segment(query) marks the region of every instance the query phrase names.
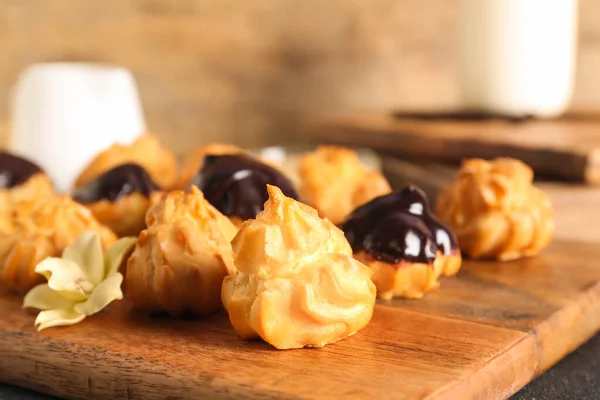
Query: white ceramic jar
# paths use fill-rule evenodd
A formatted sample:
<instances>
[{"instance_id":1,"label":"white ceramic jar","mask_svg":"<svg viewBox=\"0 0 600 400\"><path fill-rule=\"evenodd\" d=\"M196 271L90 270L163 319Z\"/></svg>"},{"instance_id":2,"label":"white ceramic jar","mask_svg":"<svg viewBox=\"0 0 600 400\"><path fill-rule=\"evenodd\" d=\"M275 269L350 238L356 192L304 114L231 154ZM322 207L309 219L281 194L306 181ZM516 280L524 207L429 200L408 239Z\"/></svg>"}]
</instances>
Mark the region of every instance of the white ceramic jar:
<instances>
[{"instance_id":1,"label":"white ceramic jar","mask_svg":"<svg viewBox=\"0 0 600 400\"><path fill-rule=\"evenodd\" d=\"M521 116L554 117L564 112L568 107L572 94L577 41L577 18L578 0L460 0L458 24L459 38L459 64L460 84L465 104L469 110L510 116Z\"/></svg>"},{"instance_id":2,"label":"white ceramic jar","mask_svg":"<svg viewBox=\"0 0 600 400\"><path fill-rule=\"evenodd\" d=\"M11 119L12 129L9 149L13 152L27 158L41 166L53 181L59 192L67 192L79 174L95 155L116 142L125 144L131 142L146 130L145 123L136 85L132 76L125 68L82 63L46 63L31 66L20 75L13 94Z\"/></svg>"}]
</instances>

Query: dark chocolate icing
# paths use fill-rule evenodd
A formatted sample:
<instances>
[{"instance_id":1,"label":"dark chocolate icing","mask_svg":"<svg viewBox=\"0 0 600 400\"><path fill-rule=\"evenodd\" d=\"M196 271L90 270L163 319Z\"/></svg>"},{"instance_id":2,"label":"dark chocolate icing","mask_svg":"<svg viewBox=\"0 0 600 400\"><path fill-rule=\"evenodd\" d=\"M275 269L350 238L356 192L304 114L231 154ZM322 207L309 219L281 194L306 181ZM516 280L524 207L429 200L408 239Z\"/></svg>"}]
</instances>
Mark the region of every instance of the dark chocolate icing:
<instances>
[{"instance_id":1,"label":"dark chocolate icing","mask_svg":"<svg viewBox=\"0 0 600 400\"><path fill-rule=\"evenodd\" d=\"M455 236L448 227L431 214L426 196L421 190L414 186L409 186L400 191L381 196L355 209L341 226L354 252L363 251L371 255L376 259L391 263L396 263L403 260L413 262L432 263L438 250L445 255L449 255L458 250L458 244Z\"/></svg>"},{"instance_id":2,"label":"dark chocolate icing","mask_svg":"<svg viewBox=\"0 0 600 400\"><path fill-rule=\"evenodd\" d=\"M279 187L286 196L298 199L298 195L292 182L276 169L246 155L235 154L231 155L209 155L205 157L203 166L190 184L195 185L204 193L205 199L226 216L235 216L245 220L254 218L264 209L264 204L268 199L267 184Z\"/></svg>"},{"instance_id":3,"label":"dark chocolate icing","mask_svg":"<svg viewBox=\"0 0 600 400\"><path fill-rule=\"evenodd\" d=\"M42 171L40 167L25 159L6 152L0 152L0 188L12 188L24 183L35 174Z\"/></svg>"},{"instance_id":4,"label":"dark chocolate icing","mask_svg":"<svg viewBox=\"0 0 600 400\"><path fill-rule=\"evenodd\" d=\"M74 200L81 203L87 204L106 199L111 202L113 202L125 196L135 192L142 194L148 198L153 191L159 190L159 188L144 168L137 164L130 163L117 166L85 184L76 190L73 195Z\"/></svg>"}]
</instances>

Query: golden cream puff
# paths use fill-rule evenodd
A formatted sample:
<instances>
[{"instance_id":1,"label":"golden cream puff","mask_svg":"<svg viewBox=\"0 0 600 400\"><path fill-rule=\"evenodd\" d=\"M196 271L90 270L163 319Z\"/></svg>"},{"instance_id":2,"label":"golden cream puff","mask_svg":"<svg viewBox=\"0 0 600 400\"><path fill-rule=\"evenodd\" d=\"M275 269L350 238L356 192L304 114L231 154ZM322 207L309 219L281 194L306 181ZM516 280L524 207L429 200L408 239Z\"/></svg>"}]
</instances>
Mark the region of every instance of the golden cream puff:
<instances>
[{"instance_id":1,"label":"golden cream puff","mask_svg":"<svg viewBox=\"0 0 600 400\"><path fill-rule=\"evenodd\" d=\"M402 190L379 197L359 207L350 214L341 226L352 248L356 258L373 269L373 280L377 288L378 297L389 300L393 297L420 298L428 291L438 286L438 277L443 274L449 276L456 275L461 265L461 256L456 238L450 229L431 214L425 194L419 189L413 186L409 186Z\"/></svg>"},{"instance_id":2,"label":"golden cream puff","mask_svg":"<svg viewBox=\"0 0 600 400\"><path fill-rule=\"evenodd\" d=\"M150 175L154 181L163 189L170 189L175 185L177 177L177 163L174 154L169 150L162 146L157 137L147 134L142 136L129 145L115 144L98 154L85 169L76 180L75 187L78 188L96 177L121 164L132 163L138 164L144 168Z\"/></svg>"},{"instance_id":3,"label":"golden cream puff","mask_svg":"<svg viewBox=\"0 0 600 400\"><path fill-rule=\"evenodd\" d=\"M537 254L550 243L555 229L553 208L549 197L533 185L533 170L518 159L500 158L491 161L480 159L470 159L464 161L454 182L441 191L436 204L436 212L439 218L450 226L456 234L462 251L467 255L474 258L488 258L502 260L510 260Z\"/></svg>"},{"instance_id":4,"label":"golden cream puff","mask_svg":"<svg viewBox=\"0 0 600 400\"><path fill-rule=\"evenodd\" d=\"M253 220L246 221L233 241L234 261L237 271L234 275L226 277L223 283L222 299L234 327L243 339L261 338L278 349L286 349L308 347L320 347L351 336L366 326L371 319L376 297L376 290L371 278L372 271L352 257L352 251L342 231L329 221L319 218L316 210L284 195L278 187L268 186L269 199L263 211Z\"/></svg>"},{"instance_id":5,"label":"golden cream puff","mask_svg":"<svg viewBox=\"0 0 600 400\"><path fill-rule=\"evenodd\" d=\"M75 190L73 194L73 199L89 208L96 218L119 236L137 236L145 227L145 216L150 204L152 194L160 190L158 186L142 166L130 163L117 166L89 181Z\"/></svg>"},{"instance_id":6,"label":"golden cream puff","mask_svg":"<svg viewBox=\"0 0 600 400\"><path fill-rule=\"evenodd\" d=\"M147 228L139 235L135 249L128 261L125 278L125 295L137 309L149 312L166 312L174 316L179 316L187 312L202 315L209 314L218 310L221 306L221 285L225 276L234 272L232 248L230 242L237 232L235 226L204 199L203 194L194 186L189 193L174 191L156 198L149 210L146 217Z\"/></svg>"},{"instance_id":7,"label":"golden cream puff","mask_svg":"<svg viewBox=\"0 0 600 400\"><path fill-rule=\"evenodd\" d=\"M243 221L254 218L263 210L264 203L268 200L267 185L273 185L279 187L286 196L298 199L298 195L292 182L277 169L245 154L232 154L228 155L209 155L205 157L204 165L192 181L193 185L197 186L204 194L205 198L222 213L228 217L239 227Z\"/></svg>"},{"instance_id":8,"label":"golden cream puff","mask_svg":"<svg viewBox=\"0 0 600 400\"><path fill-rule=\"evenodd\" d=\"M0 215L10 216L18 203L50 197L54 194L54 188L52 183L46 174L35 164L23 158L4 152L0 152Z\"/></svg>"},{"instance_id":9,"label":"golden cream puff","mask_svg":"<svg viewBox=\"0 0 600 400\"><path fill-rule=\"evenodd\" d=\"M388 182L380 172L368 170L353 150L336 146L319 146L316 151L302 155L299 164L299 175L300 179L299 192L302 200L306 203L317 209L321 217L327 218L338 225L352 210L376 197L391 192L391 188Z\"/></svg>"},{"instance_id":10,"label":"golden cream puff","mask_svg":"<svg viewBox=\"0 0 600 400\"><path fill-rule=\"evenodd\" d=\"M68 195L20 203L15 210L14 227L9 234L0 235L0 284L20 293L24 293L45 280L43 276L38 274L34 270L36 265L46 257L60 257L65 248L75 242L78 236L86 231L93 231L99 234L104 249L116 241L116 237L113 232L98 222L87 208L75 202Z\"/></svg>"}]
</instances>

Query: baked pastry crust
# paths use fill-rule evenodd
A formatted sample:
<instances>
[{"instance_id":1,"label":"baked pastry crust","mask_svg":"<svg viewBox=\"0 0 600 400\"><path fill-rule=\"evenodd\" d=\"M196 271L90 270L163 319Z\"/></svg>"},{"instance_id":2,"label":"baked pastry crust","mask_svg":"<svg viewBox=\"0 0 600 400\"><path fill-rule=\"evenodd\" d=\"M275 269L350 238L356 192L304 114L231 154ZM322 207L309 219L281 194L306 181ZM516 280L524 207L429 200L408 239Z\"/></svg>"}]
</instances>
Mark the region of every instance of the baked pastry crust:
<instances>
[{"instance_id":1,"label":"baked pastry crust","mask_svg":"<svg viewBox=\"0 0 600 400\"><path fill-rule=\"evenodd\" d=\"M232 251L230 242L237 232L235 226L204 199L203 193L193 186L188 194L181 191L175 191L153 198L153 204L146 214L146 223L148 227L140 233L135 249L128 261L125 282L125 295L137 309L153 313L165 311L173 316L179 316L187 312L204 315L217 311L221 306L221 285L224 277L234 272Z\"/></svg>"},{"instance_id":2,"label":"baked pastry crust","mask_svg":"<svg viewBox=\"0 0 600 400\"><path fill-rule=\"evenodd\" d=\"M113 202L106 199L85 205L101 223L107 226L119 237L130 236L137 236L146 227L145 222L145 216L150 204L150 199L142 194L134 192Z\"/></svg>"},{"instance_id":3,"label":"baked pastry crust","mask_svg":"<svg viewBox=\"0 0 600 400\"><path fill-rule=\"evenodd\" d=\"M342 232L329 221L320 219L316 211L310 207L285 196L278 187L268 186L269 197L264 210L253 220L246 221L232 243L235 255L236 274L225 278L223 283L222 298L233 325L242 338L250 339L259 337L279 349L310 347L320 347L351 336L368 324L371 318L376 298L376 289L371 280L372 271L352 257L352 251Z\"/></svg>"},{"instance_id":4,"label":"baked pastry crust","mask_svg":"<svg viewBox=\"0 0 600 400\"><path fill-rule=\"evenodd\" d=\"M79 187L98 176L111 169L119 165L129 163L135 163L140 165L146 169L153 179L162 189L171 189L175 183L177 176L177 163L174 154L169 150L162 146L157 137L153 135L147 134L139 138L130 145L113 144L112 146L98 154L85 169L76 180L75 187Z\"/></svg>"},{"instance_id":5,"label":"baked pastry crust","mask_svg":"<svg viewBox=\"0 0 600 400\"><path fill-rule=\"evenodd\" d=\"M0 188L0 214L12 214L17 204L25 201L29 201L51 197L54 193L54 188L52 183L46 174L42 172L38 172L30 177L26 182L11 188Z\"/></svg>"},{"instance_id":6,"label":"baked pastry crust","mask_svg":"<svg viewBox=\"0 0 600 400\"><path fill-rule=\"evenodd\" d=\"M198 172L201 167L202 167L205 156L210 155L216 155L235 154L243 152L243 150L235 145L219 143L210 143L208 144L197 148L187 156L179 172L179 175L175 187L182 190L186 189Z\"/></svg>"},{"instance_id":7,"label":"baked pastry crust","mask_svg":"<svg viewBox=\"0 0 600 400\"><path fill-rule=\"evenodd\" d=\"M425 292L435 289L439 286L438 278L442 271L442 263L436 259L432 265L425 263L402 261L394 264L377 260L372 256L362 251L354 255L356 259L369 266L373 271L373 275L372 279L377 289L377 296L385 300L389 300L395 297L414 299L422 298Z\"/></svg>"},{"instance_id":8,"label":"baked pastry crust","mask_svg":"<svg viewBox=\"0 0 600 400\"><path fill-rule=\"evenodd\" d=\"M322 145L318 147L316 151L302 155L299 162L299 174L300 178L299 191L301 198L304 202L317 209L321 218L327 218L336 224L341 223L352 210L376 197L392 192L388 182L381 173L368 170L362 163L355 152L343 147Z\"/></svg>"},{"instance_id":9,"label":"baked pastry crust","mask_svg":"<svg viewBox=\"0 0 600 400\"><path fill-rule=\"evenodd\" d=\"M460 250L453 250L450 254L446 255L439 251L435 262L440 264L441 275L449 277L454 276L458 273L462 265L462 256Z\"/></svg>"},{"instance_id":10,"label":"baked pastry crust","mask_svg":"<svg viewBox=\"0 0 600 400\"><path fill-rule=\"evenodd\" d=\"M137 236L145 227L145 216L151 202L152 194L160 190L151 178L146 170L137 164L123 164L104 173L78 188L73 194L74 200L89 208L97 219L111 229L119 236Z\"/></svg>"},{"instance_id":11,"label":"baked pastry crust","mask_svg":"<svg viewBox=\"0 0 600 400\"><path fill-rule=\"evenodd\" d=\"M117 240L115 234L97 221L88 209L73 201L67 194L63 196L48 198L20 203L15 210L14 226L11 233L4 235L0 235L0 284L20 293L25 293L36 285L44 282L44 277L34 272L36 265L46 257L59 257L67 246L73 243L82 232L91 231L97 232L105 249Z\"/></svg>"},{"instance_id":12,"label":"baked pastry crust","mask_svg":"<svg viewBox=\"0 0 600 400\"><path fill-rule=\"evenodd\" d=\"M435 208L437 215L453 229L457 236L462 251L472 258L489 258L501 260L510 260L534 255L549 244L554 233L554 214L552 205L548 196L533 185L533 172L531 168L519 160L507 158L498 158L491 161L480 159L470 159L464 161L455 181L441 191Z\"/></svg>"}]
</instances>

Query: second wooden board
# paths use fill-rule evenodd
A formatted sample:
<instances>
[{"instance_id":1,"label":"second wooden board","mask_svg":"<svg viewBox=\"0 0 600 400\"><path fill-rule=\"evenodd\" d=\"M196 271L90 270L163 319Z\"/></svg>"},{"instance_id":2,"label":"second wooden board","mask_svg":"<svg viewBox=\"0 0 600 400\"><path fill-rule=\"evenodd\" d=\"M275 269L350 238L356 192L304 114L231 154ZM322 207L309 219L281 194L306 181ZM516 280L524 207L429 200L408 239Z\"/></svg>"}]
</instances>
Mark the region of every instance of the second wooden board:
<instances>
[{"instance_id":1,"label":"second wooden board","mask_svg":"<svg viewBox=\"0 0 600 400\"><path fill-rule=\"evenodd\" d=\"M360 114L324 120L312 125L309 134L314 141L357 146L366 146L389 154L458 163L461 159L471 157L492 158L502 156L517 158L527 163L539 174L571 181L600 184L600 120L556 120L552 121L534 120L513 121L497 119L420 118L385 114Z\"/></svg>"}]
</instances>

